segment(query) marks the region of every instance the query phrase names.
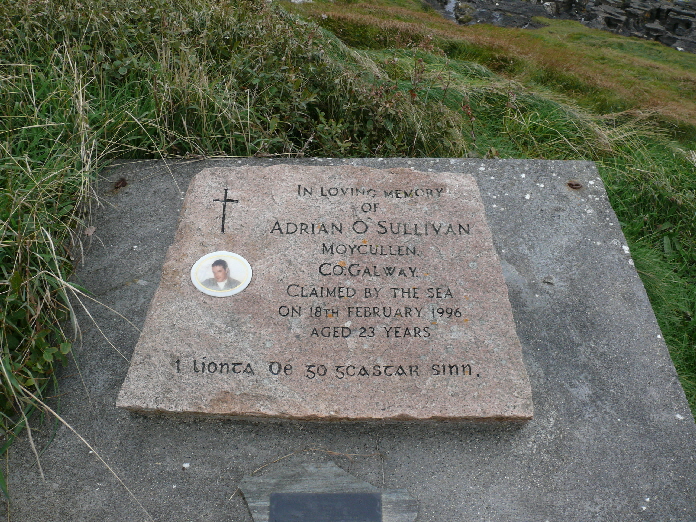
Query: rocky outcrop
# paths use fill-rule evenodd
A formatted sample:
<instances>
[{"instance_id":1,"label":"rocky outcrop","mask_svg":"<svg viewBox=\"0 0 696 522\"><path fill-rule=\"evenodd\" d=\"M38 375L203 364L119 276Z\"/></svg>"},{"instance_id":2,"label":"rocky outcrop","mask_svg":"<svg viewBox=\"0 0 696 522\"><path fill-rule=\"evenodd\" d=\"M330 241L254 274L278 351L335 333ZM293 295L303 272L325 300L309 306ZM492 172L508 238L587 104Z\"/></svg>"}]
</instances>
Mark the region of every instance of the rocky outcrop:
<instances>
[{"instance_id":1,"label":"rocky outcrop","mask_svg":"<svg viewBox=\"0 0 696 522\"><path fill-rule=\"evenodd\" d=\"M463 0L455 3L453 10L455 18L462 24L481 23L489 23L502 26L523 27L535 27L532 17L541 16L556 18L575 19L590 27L607 30L627 36L633 36L654 40L683 51L696 52L696 7L688 1L678 0L673 2L654 0L508 0Z\"/></svg>"},{"instance_id":2,"label":"rocky outcrop","mask_svg":"<svg viewBox=\"0 0 696 522\"><path fill-rule=\"evenodd\" d=\"M474 23L489 23L495 25L507 27L533 28L540 25L533 22L531 18L540 16L545 17L551 16L543 5L520 0L474 0L457 2L454 7L455 18L461 24Z\"/></svg>"}]
</instances>

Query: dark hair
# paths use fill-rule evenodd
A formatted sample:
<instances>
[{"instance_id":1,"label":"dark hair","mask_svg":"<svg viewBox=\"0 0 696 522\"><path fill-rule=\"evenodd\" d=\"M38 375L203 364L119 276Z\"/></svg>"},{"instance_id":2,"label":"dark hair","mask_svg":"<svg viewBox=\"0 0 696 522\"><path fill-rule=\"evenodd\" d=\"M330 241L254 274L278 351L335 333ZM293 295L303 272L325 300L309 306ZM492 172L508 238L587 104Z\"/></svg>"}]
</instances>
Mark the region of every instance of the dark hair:
<instances>
[{"instance_id":1,"label":"dark hair","mask_svg":"<svg viewBox=\"0 0 696 522\"><path fill-rule=\"evenodd\" d=\"M228 268L227 262L226 261L222 259L217 259L219 260L214 261L212 265L213 267L218 266L222 266L224 270L227 270Z\"/></svg>"}]
</instances>

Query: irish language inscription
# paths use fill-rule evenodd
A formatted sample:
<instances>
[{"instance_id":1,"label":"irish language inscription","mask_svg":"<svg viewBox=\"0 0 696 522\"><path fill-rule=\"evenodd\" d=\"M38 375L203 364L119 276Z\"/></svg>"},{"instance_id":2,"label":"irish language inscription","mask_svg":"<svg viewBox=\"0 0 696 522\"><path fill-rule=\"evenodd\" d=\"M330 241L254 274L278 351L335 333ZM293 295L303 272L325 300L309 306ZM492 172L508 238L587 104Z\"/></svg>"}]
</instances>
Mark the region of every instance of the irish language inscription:
<instances>
[{"instance_id":1,"label":"irish language inscription","mask_svg":"<svg viewBox=\"0 0 696 522\"><path fill-rule=\"evenodd\" d=\"M326 168L278 166L269 168L207 169L195 178L188 191L175 243L170 249L158 289L119 398L120 406L142 411L162 411L317 419L530 419L532 412L531 395L503 278L476 184L471 175L341 167ZM234 251L248 261L254 275L245 291L219 298L199 292L187 275L202 256Z\"/></svg>"}]
</instances>

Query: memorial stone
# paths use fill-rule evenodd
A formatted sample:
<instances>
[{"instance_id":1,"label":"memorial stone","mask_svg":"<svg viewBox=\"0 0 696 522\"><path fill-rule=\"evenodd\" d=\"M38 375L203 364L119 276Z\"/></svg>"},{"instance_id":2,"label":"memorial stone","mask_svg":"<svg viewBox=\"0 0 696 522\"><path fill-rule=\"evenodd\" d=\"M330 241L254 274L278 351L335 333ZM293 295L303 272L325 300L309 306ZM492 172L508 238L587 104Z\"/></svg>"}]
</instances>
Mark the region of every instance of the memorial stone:
<instances>
[{"instance_id":1,"label":"memorial stone","mask_svg":"<svg viewBox=\"0 0 696 522\"><path fill-rule=\"evenodd\" d=\"M529 420L533 413L531 391L500 265L475 179L467 174L427 173L404 169L378 170L353 166L317 167L279 165L267 168L251 167L205 169L194 178L186 195L174 244L170 247L161 278L117 402L119 406L144 413L180 413L325 420L430 419Z\"/></svg>"}]
</instances>

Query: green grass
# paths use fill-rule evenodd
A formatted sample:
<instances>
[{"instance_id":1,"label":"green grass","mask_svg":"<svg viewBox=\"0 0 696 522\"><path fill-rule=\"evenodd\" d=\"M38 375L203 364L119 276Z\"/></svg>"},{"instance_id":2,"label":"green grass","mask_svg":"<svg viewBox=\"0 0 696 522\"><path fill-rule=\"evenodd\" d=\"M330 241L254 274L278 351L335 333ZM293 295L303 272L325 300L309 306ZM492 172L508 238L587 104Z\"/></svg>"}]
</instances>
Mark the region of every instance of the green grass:
<instances>
[{"instance_id":1,"label":"green grass","mask_svg":"<svg viewBox=\"0 0 696 522\"><path fill-rule=\"evenodd\" d=\"M322 2L277 5L250 1L185 0L90 0L88 9L75 0L7 0L0 5L0 279L0 424L8 441L25 426L34 403L27 393L50 394L54 365L69 356L73 332L64 330L71 316L69 294L82 291L66 282L80 249L81 230L88 225L92 179L111 159L223 154L238 156L467 156L595 160L598 164L691 404L696 412L696 245L693 225L696 212L696 57L651 43L590 30L574 22L552 21L534 32L478 26L460 27L439 17L419 1Z\"/></svg>"},{"instance_id":2,"label":"green grass","mask_svg":"<svg viewBox=\"0 0 696 522\"><path fill-rule=\"evenodd\" d=\"M413 2L389 0L372 0L354 3L347 10L344 1L316 0L310 3L297 4L283 3L288 9L301 14L330 29L347 43L358 48L377 48L381 45L416 45L431 36L434 46L452 58L475 62L531 88L541 84L563 93L569 90L578 104L598 113L615 112L623 107L637 107L650 110L670 121L696 126L696 55L677 51L657 43L587 28L578 22L566 20L536 19L546 26L533 30L519 30L482 25L459 26L432 13L423 11ZM555 78L556 89L539 77L540 71L548 77ZM373 36L370 38L357 38L355 34Z\"/></svg>"}]
</instances>

